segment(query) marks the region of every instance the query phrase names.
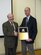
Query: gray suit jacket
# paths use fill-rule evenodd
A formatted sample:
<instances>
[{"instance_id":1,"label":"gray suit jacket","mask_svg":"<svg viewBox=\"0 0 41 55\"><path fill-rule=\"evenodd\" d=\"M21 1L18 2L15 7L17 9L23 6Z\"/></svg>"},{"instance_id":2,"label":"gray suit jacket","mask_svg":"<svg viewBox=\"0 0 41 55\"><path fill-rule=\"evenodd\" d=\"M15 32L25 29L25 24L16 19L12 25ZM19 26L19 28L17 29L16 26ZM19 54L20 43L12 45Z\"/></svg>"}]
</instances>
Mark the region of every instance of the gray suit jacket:
<instances>
[{"instance_id":1,"label":"gray suit jacket","mask_svg":"<svg viewBox=\"0 0 41 55\"><path fill-rule=\"evenodd\" d=\"M11 25L9 21L8 21L4 23L3 23L2 27L3 27L4 39L4 44L5 46L11 48L15 46L13 45L17 45L18 37L16 35L15 37L13 33L14 31L14 27ZM17 33L18 31L18 25L15 21L14 23L16 30Z\"/></svg>"}]
</instances>

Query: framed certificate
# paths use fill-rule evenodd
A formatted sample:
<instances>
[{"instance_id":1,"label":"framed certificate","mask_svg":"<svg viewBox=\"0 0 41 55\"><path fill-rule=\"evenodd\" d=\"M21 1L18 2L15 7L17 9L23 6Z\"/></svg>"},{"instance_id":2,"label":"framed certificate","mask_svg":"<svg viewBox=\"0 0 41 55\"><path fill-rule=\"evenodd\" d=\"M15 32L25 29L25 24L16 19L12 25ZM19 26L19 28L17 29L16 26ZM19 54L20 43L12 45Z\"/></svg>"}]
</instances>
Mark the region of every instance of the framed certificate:
<instances>
[{"instance_id":1,"label":"framed certificate","mask_svg":"<svg viewBox=\"0 0 41 55\"><path fill-rule=\"evenodd\" d=\"M18 27L19 39L20 40L27 40L29 38L28 31L28 27Z\"/></svg>"}]
</instances>

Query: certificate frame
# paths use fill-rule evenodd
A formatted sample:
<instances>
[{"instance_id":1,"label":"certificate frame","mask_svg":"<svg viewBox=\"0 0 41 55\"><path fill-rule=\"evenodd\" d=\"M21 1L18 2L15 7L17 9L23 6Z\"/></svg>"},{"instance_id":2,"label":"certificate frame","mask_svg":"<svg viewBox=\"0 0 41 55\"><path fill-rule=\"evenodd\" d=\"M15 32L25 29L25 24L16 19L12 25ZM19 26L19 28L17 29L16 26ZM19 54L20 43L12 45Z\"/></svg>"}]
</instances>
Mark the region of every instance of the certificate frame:
<instances>
[{"instance_id":1,"label":"certificate frame","mask_svg":"<svg viewBox=\"0 0 41 55\"><path fill-rule=\"evenodd\" d=\"M19 36L18 34L19 40L25 40L29 39L28 27L18 27L18 32ZM25 29L25 30L24 31L24 29Z\"/></svg>"}]
</instances>

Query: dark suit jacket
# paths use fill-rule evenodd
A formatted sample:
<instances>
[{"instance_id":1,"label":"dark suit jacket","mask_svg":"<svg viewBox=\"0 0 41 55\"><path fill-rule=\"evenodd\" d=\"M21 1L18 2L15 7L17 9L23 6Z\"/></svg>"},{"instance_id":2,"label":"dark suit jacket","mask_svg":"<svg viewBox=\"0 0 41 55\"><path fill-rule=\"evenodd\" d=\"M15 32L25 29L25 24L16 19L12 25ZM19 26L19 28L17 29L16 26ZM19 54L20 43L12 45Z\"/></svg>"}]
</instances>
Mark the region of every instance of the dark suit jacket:
<instances>
[{"instance_id":1,"label":"dark suit jacket","mask_svg":"<svg viewBox=\"0 0 41 55\"><path fill-rule=\"evenodd\" d=\"M2 27L3 27L4 38L4 42L5 46L9 47L10 47L10 48L15 46L13 45L17 45L18 37L11 34L14 32L14 28L13 27L8 20L7 22L3 23ZM18 25L15 21L14 24L16 29L16 33L18 30Z\"/></svg>"},{"instance_id":2,"label":"dark suit jacket","mask_svg":"<svg viewBox=\"0 0 41 55\"><path fill-rule=\"evenodd\" d=\"M31 37L32 41L26 43L33 43L35 39L37 32L37 23L35 18L31 16L30 16L29 20L27 24L29 36L30 39ZM23 20L21 25L19 26L23 27L26 27L26 16Z\"/></svg>"}]
</instances>

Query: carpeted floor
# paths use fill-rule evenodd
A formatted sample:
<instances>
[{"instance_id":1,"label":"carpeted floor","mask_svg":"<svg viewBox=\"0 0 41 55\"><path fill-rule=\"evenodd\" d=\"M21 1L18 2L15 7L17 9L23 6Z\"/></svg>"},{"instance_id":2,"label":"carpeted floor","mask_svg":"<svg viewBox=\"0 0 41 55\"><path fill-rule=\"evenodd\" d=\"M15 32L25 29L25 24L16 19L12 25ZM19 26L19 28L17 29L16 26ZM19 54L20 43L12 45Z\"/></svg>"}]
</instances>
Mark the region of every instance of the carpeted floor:
<instances>
[{"instance_id":1,"label":"carpeted floor","mask_svg":"<svg viewBox=\"0 0 41 55\"><path fill-rule=\"evenodd\" d=\"M39 50L35 50L35 55L41 55L41 49L37 49ZM19 52L15 55L22 55L21 52ZM4 54L0 54L1 55L6 55ZM29 55L28 51L27 54L28 55Z\"/></svg>"},{"instance_id":2,"label":"carpeted floor","mask_svg":"<svg viewBox=\"0 0 41 55\"><path fill-rule=\"evenodd\" d=\"M41 49L37 50L35 50L35 55L41 55ZM23 55L21 53L17 53L17 55ZM29 55L28 51L27 54L28 55Z\"/></svg>"}]
</instances>

